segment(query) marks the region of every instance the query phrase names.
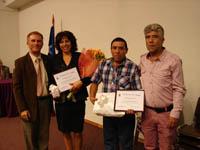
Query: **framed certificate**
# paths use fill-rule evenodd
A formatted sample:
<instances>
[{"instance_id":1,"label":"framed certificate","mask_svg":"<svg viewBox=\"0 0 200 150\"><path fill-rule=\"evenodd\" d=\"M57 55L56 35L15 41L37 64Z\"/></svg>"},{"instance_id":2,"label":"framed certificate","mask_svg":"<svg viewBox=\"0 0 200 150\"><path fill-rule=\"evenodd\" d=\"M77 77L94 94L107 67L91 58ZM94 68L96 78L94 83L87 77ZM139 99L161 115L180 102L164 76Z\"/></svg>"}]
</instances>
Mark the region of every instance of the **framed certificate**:
<instances>
[{"instance_id":1,"label":"framed certificate","mask_svg":"<svg viewBox=\"0 0 200 150\"><path fill-rule=\"evenodd\" d=\"M76 81L80 80L80 77L76 68L74 66L74 68L66 70L66 71L61 72L54 75L54 78L58 87L61 92L63 92L70 89L71 87L71 85L70 84Z\"/></svg>"},{"instance_id":2,"label":"framed certificate","mask_svg":"<svg viewBox=\"0 0 200 150\"><path fill-rule=\"evenodd\" d=\"M125 111L129 109L131 109L135 111L143 111L144 109L144 91L142 90L117 90L116 93L115 97L114 110L117 111Z\"/></svg>"}]
</instances>

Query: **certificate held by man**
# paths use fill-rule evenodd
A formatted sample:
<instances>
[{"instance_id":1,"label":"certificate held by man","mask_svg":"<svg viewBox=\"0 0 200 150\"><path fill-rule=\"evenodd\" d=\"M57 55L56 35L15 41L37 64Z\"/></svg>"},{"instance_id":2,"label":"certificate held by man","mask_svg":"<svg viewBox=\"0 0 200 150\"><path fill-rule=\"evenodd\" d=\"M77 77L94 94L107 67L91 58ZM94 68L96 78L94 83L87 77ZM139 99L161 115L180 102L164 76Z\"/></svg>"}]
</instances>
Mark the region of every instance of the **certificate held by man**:
<instances>
[{"instance_id":1,"label":"certificate held by man","mask_svg":"<svg viewBox=\"0 0 200 150\"><path fill-rule=\"evenodd\" d=\"M114 110L117 111L126 111L130 109L134 110L135 111L143 111L144 109L144 91L142 90L128 90L130 91L122 90L117 90L115 99Z\"/></svg>"},{"instance_id":2,"label":"certificate held by man","mask_svg":"<svg viewBox=\"0 0 200 150\"><path fill-rule=\"evenodd\" d=\"M75 67L71 69L68 69L68 70L55 74L54 73L54 78L58 87L61 93L62 92L63 92L70 89L71 87L71 83L75 82L76 81L80 80L80 77L76 68Z\"/></svg>"}]
</instances>

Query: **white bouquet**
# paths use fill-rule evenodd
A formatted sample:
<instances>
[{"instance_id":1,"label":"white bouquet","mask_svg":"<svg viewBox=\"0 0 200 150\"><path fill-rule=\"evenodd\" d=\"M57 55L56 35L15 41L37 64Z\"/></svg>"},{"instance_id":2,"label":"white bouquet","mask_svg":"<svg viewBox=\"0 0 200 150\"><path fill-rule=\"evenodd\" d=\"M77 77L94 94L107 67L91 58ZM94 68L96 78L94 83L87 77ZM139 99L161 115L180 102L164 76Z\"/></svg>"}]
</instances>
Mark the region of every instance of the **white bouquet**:
<instances>
[{"instance_id":1,"label":"white bouquet","mask_svg":"<svg viewBox=\"0 0 200 150\"><path fill-rule=\"evenodd\" d=\"M97 114L97 115L111 117L121 117L125 115L125 112L122 112L114 111L114 107L115 93L97 93L97 96L96 94L97 101L95 101L93 109L93 112Z\"/></svg>"}]
</instances>

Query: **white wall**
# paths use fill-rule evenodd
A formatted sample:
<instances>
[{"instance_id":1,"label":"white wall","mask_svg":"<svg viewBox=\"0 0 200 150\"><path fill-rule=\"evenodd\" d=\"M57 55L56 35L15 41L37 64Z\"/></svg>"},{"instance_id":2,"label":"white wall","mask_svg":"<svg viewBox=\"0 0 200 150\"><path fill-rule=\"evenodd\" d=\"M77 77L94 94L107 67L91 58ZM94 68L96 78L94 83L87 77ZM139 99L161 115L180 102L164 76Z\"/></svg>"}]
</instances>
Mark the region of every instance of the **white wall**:
<instances>
[{"instance_id":1,"label":"white wall","mask_svg":"<svg viewBox=\"0 0 200 150\"><path fill-rule=\"evenodd\" d=\"M143 32L143 28L148 24L157 22L164 26L166 32L165 37L165 44L166 48L173 52L178 54L182 58L185 80L185 84L187 89L187 93L184 100L184 118L187 124L192 122L193 114L196 104L197 97L199 96L200 86L199 87L200 80L198 77L200 70L198 66L198 57L200 56L199 45L198 46L200 31L200 0L133 0L80 0L46 0L31 7L19 12L20 55L23 55L27 52L26 47L26 37L27 33L33 30L41 31L44 34L45 40L44 52L47 53L48 45L49 32L51 24L51 17L53 13L55 16L56 32L61 31L61 25L63 30L70 30L75 34L78 40L79 49L86 48L101 48L106 54L108 58L110 55L110 41L117 36L122 36L127 40L129 48L128 56L137 63L139 63L139 57L146 51ZM88 101L87 106L86 118L93 121L100 123L102 122L101 118L92 114L92 106Z\"/></svg>"},{"instance_id":2,"label":"white wall","mask_svg":"<svg viewBox=\"0 0 200 150\"><path fill-rule=\"evenodd\" d=\"M18 16L18 12L10 10L11 9L6 9L2 7L0 7L0 46L0 57L5 65L9 66L11 73L13 70L14 64L14 60L20 55L19 50L19 35ZM1 3L0 6L2 5Z\"/></svg>"}]
</instances>

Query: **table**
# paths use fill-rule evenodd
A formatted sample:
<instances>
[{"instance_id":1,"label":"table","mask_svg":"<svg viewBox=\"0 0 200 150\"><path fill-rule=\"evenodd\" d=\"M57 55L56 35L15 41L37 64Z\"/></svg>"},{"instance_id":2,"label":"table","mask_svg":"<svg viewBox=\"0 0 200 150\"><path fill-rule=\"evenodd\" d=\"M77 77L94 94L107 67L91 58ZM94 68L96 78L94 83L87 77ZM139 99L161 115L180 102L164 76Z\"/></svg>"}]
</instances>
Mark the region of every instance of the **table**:
<instances>
[{"instance_id":1,"label":"table","mask_svg":"<svg viewBox=\"0 0 200 150\"><path fill-rule=\"evenodd\" d=\"M12 79L8 79L10 80L0 80L0 115L1 117L5 116L9 117L13 117L18 115L18 113L16 105L14 98L13 92L13 88Z\"/></svg>"}]
</instances>

